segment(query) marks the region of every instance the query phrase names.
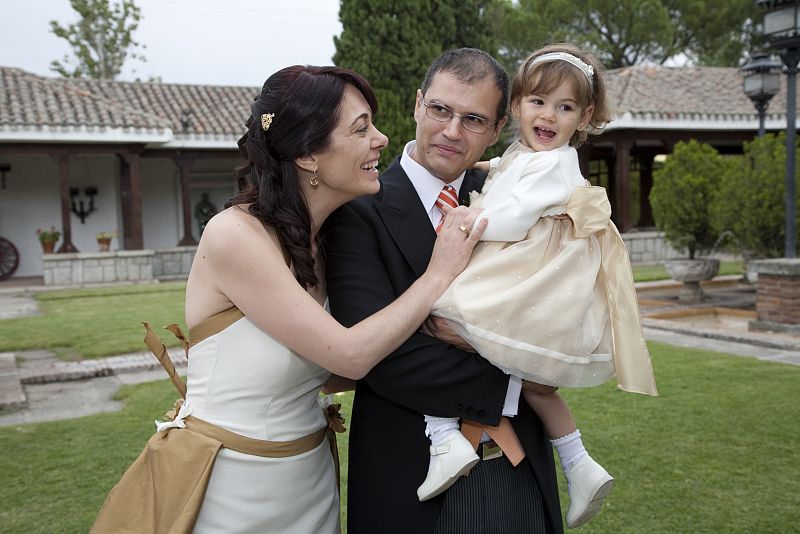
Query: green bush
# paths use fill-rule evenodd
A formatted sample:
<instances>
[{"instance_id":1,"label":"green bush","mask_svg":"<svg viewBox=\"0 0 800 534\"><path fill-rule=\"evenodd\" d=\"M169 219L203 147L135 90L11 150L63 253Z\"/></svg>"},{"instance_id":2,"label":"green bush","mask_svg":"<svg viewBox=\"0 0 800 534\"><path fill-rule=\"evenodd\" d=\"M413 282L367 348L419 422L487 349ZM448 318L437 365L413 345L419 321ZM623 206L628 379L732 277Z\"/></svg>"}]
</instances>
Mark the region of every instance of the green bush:
<instances>
[{"instance_id":1,"label":"green bush","mask_svg":"<svg viewBox=\"0 0 800 534\"><path fill-rule=\"evenodd\" d=\"M720 185L718 200L712 208L712 219L717 233L731 233L734 239L726 240L727 247L742 253L747 258L783 257L785 242L785 170L786 166L785 133L776 135L772 134L744 143L744 154L739 163L728 168Z\"/></svg>"},{"instance_id":2,"label":"green bush","mask_svg":"<svg viewBox=\"0 0 800 534\"><path fill-rule=\"evenodd\" d=\"M689 258L694 259L696 254L708 253L714 246L719 235L711 221L711 212L722 177L732 163L721 155L711 146L693 140L677 143L662 167L654 172L654 183L649 196L657 229L664 232L665 240L677 250L688 249Z\"/></svg>"}]
</instances>

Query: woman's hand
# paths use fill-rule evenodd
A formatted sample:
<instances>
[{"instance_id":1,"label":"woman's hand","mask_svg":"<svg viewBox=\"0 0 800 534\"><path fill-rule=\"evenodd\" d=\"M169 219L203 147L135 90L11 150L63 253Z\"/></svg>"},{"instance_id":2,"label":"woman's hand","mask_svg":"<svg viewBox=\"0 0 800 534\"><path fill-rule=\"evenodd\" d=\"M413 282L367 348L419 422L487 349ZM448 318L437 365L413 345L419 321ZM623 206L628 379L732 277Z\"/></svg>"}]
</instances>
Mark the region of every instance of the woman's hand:
<instances>
[{"instance_id":1,"label":"woman's hand","mask_svg":"<svg viewBox=\"0 0 800 534\"><path fill-rule=\"evenodd\" d=\"M474 348L465 341L454 331L447 320L441 317L435 316L429 316L423 325L422 332L467 352L476 352Z\"/></svg>"},{"instance_id":2,"label":"woman's hand","mask_svg":"<svg viewBox=\"0 0 800 534\"><path fill-rule=\"evenodd\" d=\"M426 272L441 277L446 280L448 285L465 267L471 256L472 251L489 222L485 219L481 220L474 229L474 223L481 211L480 209L460 206L448 210L438 235L428 267Z\"/></svg>"}]
</instances>

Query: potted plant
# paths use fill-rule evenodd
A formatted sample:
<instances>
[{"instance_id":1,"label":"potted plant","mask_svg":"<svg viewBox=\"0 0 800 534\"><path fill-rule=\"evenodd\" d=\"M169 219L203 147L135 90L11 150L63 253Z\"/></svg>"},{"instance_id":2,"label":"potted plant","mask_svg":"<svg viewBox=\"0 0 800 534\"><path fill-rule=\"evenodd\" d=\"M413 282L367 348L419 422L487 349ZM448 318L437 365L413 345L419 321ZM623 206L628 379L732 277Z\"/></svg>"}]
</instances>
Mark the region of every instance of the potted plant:
<instances>
[{"instance_id":1,"label":"potted plant","mask_svg":"<svg viewBox=\"0 0 800 534\"><path fill-rule=\"evenodd\" d=\"M110 250L110 244L112 239L117 236L117 230L108 232L104 231L96 233L96 238L100 252L106 252Z\"/></svg>"},{"instance_id":2,"label":"potted plant","mask_svg":"<svg viewBox=\"0 0 800 534\"><path fill-rule=\"evenodd\" d=\"M53 225L49 230L40 228L35 231L41 244L44 253L53 253L56 242L60 239L61 233Z\"/></svg>"},{"instance_id":3,"label":"potted plant","mask_svg":"<svg viewBox=\"0 0 800 534\"><path fill-rule=\"evenodd\" d=\"M719 272L719 260L707 257L715 245L718 238L711 215L719 186L730 162L724 158L711 146L692 140L677 143L672 154L668 156L663 166L654 172L654 183L649 197L657 229L664 231L664 238L675 250L687 250L688 259L666 259L665 265L671 277L684 283L684 288L679 297L681 302L697 302L703 299L699 282L713 278Z\"/></svg>"}]
</instances>

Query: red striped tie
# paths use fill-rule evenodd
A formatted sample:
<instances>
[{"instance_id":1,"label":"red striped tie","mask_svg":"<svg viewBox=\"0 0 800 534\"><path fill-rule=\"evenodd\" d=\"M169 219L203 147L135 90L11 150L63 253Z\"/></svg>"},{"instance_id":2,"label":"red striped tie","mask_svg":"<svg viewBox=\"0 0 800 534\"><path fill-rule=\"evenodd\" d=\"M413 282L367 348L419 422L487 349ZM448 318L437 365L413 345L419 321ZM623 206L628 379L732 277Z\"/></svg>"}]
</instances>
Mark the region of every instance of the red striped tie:
<instances>
[{"instance_id":1,"label":"red striped tie","mask_svg":"<svg viewBox=\"0 0 800 534\"><path fill-rule=\"evenodd\" d=\"M443 224L445 217L444 205L448 205L452 208L458 207L457 191L451 185L445 185L438 196L435 204L442 214L442 218L436 228L436 232L439 232Z\"/></svg>"}]
</instances>

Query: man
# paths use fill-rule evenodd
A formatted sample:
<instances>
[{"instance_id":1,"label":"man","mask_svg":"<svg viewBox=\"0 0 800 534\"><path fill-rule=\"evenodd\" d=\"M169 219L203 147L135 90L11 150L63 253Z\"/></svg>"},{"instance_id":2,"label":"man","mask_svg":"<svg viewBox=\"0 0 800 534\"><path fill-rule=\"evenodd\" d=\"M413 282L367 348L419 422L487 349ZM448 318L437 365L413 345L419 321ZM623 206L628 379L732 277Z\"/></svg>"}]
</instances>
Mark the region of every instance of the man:
<instances>
[{"instance_id":1,"label":"man","mask_svg":"<svg viewBox=\"0 0 800 534\"><path fill-rule=\"evenodd\" d=\"M562 528L552 453L540 421L524 401L519 403L519 380L509 377L480 357L418 331L357 384L350 431L348 494L348 531L352 534L370 533L501 533L561 532ZM333 315L345 325L350 326L391 303L425 271L436 237L435 228L442 216L434 203L446 183L454 187L463 203L470 191L481 189L483 177L471 170L487 147L495 143L505 122L509 79L498 63L486 53L472 48L447 51L431 65L415 101L416 138L381 176L382 189L376 196L357 199L334 213L326 225L326 269L329 299ZM429 447L422 413L439 416L460 417L493 426L500 424L502 415L512 415L512 425L526 456L515 468L504 454L492 459L479 447L484 459L442 495L420 503L416 490L425 478L429 462Z\"/></svg>"}]
</instances>

